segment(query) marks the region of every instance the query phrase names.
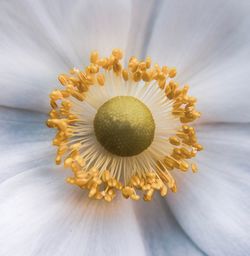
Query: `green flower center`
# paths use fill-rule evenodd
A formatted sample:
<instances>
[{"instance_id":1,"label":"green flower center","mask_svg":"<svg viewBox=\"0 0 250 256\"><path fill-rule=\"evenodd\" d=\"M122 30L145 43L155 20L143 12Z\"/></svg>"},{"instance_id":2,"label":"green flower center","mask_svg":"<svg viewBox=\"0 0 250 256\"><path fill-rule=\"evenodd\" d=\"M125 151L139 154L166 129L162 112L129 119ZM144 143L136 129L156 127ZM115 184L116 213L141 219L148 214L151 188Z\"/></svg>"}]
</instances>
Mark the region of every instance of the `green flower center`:
<instances>
[{"instance_id":1,"label":"green flower center","mask_svg":"<svg viewBox=\"0 0 250 256\"><path fill-rule=\"evenodd\" d=\"M149 147L153 141L155 129L155 123L151 112L146 105L136 98L131 96L119 96L111 99L104 103L98 110L95 116L94 123L94 129L96 137L99 142L105 149L113 154L120 156L131 156L139 154Z\"/></svg>"}]
</instances>

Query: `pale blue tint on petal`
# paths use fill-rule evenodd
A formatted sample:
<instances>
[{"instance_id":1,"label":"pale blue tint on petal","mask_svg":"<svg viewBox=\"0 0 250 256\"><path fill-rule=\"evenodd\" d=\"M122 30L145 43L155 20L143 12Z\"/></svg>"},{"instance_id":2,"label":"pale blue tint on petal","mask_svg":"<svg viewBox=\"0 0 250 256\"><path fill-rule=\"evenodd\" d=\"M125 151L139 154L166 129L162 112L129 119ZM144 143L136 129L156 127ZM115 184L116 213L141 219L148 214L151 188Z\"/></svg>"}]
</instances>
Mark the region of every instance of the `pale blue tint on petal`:
<instances>
[{"instance_id":1,"label":"pale blue tint on petal","mask_svg":"<svg viewBox=\"0 0 250 256\"><path fill-rule=\"evenodd\" d=\"M152 256L180 256L184 255L189 256L200 256L205 255L193 242L185 233L176 220L172 214L164 198L160 198L159 196L155 195L153 200L149 202L145 202L141 201L134 203L134 206L138 222L141 228L141 234L143 238L147 251L147 255Z\"/></svg>"},{"instance_id":2,"label":"pale blue tint on petal","mask_svg":"<svg viewBox=\"0 0 250 256\"><path fill-rule=\"evenodd\" d=\"M250 124L224 125L217 124L200 126L200 140L205 149L197 158L200 171L196 174L188 173L176 173L177 179L178 193L171 195L167 200L176 218L181 226L194 242L205 252L209 255L222 256L222 255L245 256L249 255L250 247L250 223L249 219L250 213L250 203L249 199L250 195L250 164L249 160L250 152Z\"/></svg>"},{"instance_id":3,"label":"pale blue tint on petal","mask_svg":"<svg viewBox=\"0 0 250 256\"><path fill-rule=\"evenodd\" d=\"M54 160L55 150L52 146L51 143L54 133L54 131L48 129L45 124L47 116L43 114L35 112L0 107L0 163L1 169L0 182L12 177L22 172L30 170L32 168L39 166L50 166L54 165Z\"/></svg>"},{"instance_id":4,"label":"pale blue tint on petal","mask_svg":"<svg viewBox=\"0 0 250 256\"><path fill-rule=\"evenodd\" d=\"M58 86L57 78L58 74L67 72L70 68L75 67L82 68L88 64L89 55L91 50L98 50L102 54L110 54L114 47L126 48L130 23L131 1L94 1L90 0L84 1L73 1L68 0L60 1L33 1L25 0L23 1L1 1L0 6L0 53L1 57L0 64L0 84L2 89L0 97L0 105L29 109L39 111L47 112L49 108L48 93Z\"/></svg>"},{"instance_id":5,"label":"pale blue tint on petal","mask_svg":"<svg viewBox=\"0 0 250 256\"><path fill-rule=\"evenodd\" d=\"M78 256L90 256L95 255L100 256L119 255L137 255L142 256L146 254L143 242L132 206L131 201L121 200L116 200L109 204L105 202L96 201L88 199L82 190L73 186L66 184L63 178L65 176L64 172L59 172L53 169L41 168L20 174L0 185L0 209L1 213L0 224L0 254L14 256L14 255L37 256L47 256L54 255L67 256L71 255Z\"/></svg>"},{"instance_id":6,"label":"pale blue tint on petal","mask_svg":"<svg viewBox=\"0 0 250 256\"><path fill-rule=\"evenodd\" d=\"M161 0L150 0L146 1L142 0L133 0L132 5L131 26L129 32L129 39L128 44L126 50L126 54L129 58L129 56L135 56L140 59L144 58L151 38L157 17L160 11L163 1Z\"/></svg>"},{"instance_id":7,"label":"pale blue tint on petal","mask_svg":"<svg viewBox=\"0 0 250 256\"><path fill-rule=\"evenodd\" d=\"M250 36L249 32L250 22L250 1L235 1L231 0L209 1L203 0L199 1L193 0L189 1L183 0L180 1L164 1L160 11L156 18L155 24L147 53L155 60L161 64L165 64L171 66L176 66L178 71L177 80L181 85L190 84L192 92L198 99L200 109L203 113L203 122L213 122L217 121L232 122L250 122L250 114L245 110L250 108L248 96L250 93L250 81L249 77L250 67Z\"/></svg>"}]
</instances>

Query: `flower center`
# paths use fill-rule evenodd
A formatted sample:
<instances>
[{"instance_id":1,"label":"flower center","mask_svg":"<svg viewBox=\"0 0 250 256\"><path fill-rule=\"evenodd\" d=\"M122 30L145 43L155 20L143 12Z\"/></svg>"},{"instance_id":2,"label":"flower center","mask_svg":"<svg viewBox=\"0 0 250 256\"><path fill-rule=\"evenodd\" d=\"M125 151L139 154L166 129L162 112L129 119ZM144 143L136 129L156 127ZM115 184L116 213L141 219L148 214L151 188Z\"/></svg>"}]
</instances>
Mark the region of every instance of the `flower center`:
<instances>
[{"instance_id":1,"label":"flower center","mask_svg":"<svg viewBox=\"0 0 250 256\"><path fill-rule=\"evenodd\" d=\"M92 52L90 58L90 64L82 70L75 68L71 69L68 74L61 74L58 78L63 87L61 90L57 89L50 94L50 104L52 108L47 123L48 127L55 128L57 132L52 144L58 147L55 160L56 164L63 163L64 167L72 169L72 176L67 178L67 182L87 190L89 197L110 202L115 198L117 192L120 191L124 198L135 200L142 198L149 202L157 191L162 196L166 196L169 190L176 192L177 186L171 170L178 170L185 173L189 170L195 173L198 169L193 160L197 153L203 149L198 142L195 129L190 124L201 116L195 108L197 99L188 95L189 85L182 86L173 80L176 75L176 69L165 66L161 67L156 63L152 65L150 57L140 60L133 56L129 60L127 66L122 64L123 53L118 49L114 49L110 56L101 58L96 51Z\"/></svg>"},{"instance_id":2,"label":"flower center","mask_svg":"<svg viewBox=\"0 0 250 256\"><path fill-rule=\"evenodd\" d=\"M150 111L146 105L134 97L130 96L117 96L104 103L98 110L94 120L94 129L96 137L99 142L105 149L113 154L120 156L133 156L139 154L149 147L154 139L155 125L154 120Z\"/></svg>"}]
</instances>

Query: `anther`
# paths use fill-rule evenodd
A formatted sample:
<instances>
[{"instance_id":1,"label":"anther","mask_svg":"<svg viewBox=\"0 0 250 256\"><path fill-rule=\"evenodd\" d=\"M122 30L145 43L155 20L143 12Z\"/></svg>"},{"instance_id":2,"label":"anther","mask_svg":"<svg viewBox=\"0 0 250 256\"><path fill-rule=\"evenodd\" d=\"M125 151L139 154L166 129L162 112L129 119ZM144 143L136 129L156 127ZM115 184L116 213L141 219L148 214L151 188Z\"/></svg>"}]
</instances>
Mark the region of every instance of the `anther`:
<instances>
[{"instance_id":1,"label":"anther","mask_svg":"<svg viewBox=\"0 0 250 256\"><path fill-rule=\"evenodd\" d=\"M99 55L97 51L93 51L91 54L90 58L90 62L95 64L97 62Z\"/></svg>"},{"instance_id":2,"label":"anther","mask_svg":"<svg viewBox=\"0 0 250 256\"><path fill-rule=\"evenodd\" d=\"M99 73L97 76L97 80L99 85L103 86L105 82L105 78L103 74Z\"/></svg>"}]
</instances>

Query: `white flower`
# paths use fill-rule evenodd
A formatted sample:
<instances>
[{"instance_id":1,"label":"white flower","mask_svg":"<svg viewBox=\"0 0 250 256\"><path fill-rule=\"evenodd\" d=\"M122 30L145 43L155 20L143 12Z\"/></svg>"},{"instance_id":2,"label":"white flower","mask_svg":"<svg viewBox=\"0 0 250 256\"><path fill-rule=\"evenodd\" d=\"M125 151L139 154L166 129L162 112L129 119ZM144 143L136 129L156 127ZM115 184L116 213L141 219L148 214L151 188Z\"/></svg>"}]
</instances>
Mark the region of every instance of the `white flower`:
<instances>
[{"instance_id":1,"label":"white flower","mask_svg":"<svg viewBox=\"0 0 250 256\"><path fill-rule=\"evenodd\" d=\"M0 26L1 30L0 51L1 74L0 115L1 179L0 188L0 255L175 255L224 255L241 256L248 255L250 250L249 156L250 150L250 105L249 98L250 36L248 31L250 24L250 1L194 1L77 1L0 1ZM179 84L190 84L191 94L198 98L198 110L202 112L202 117L197 126L199 138L205 149L197 158L199 173L175 173L179 189L178 193L168 195L166 199L157 197L149 203L118 199L109 204L88 199L83 192L76 187L66 185L62 177L69 174L54 166L54 150L51 146L52 132L44 126L49 108L48 94L57 86L57 75L75 67L87 65L90 50L96 49L103 55L107 55L116 47L122 48L126 56L137 55L140 59L149 55L161 65L166 64L177 67Z\"/></svg>"}]
</instances>

